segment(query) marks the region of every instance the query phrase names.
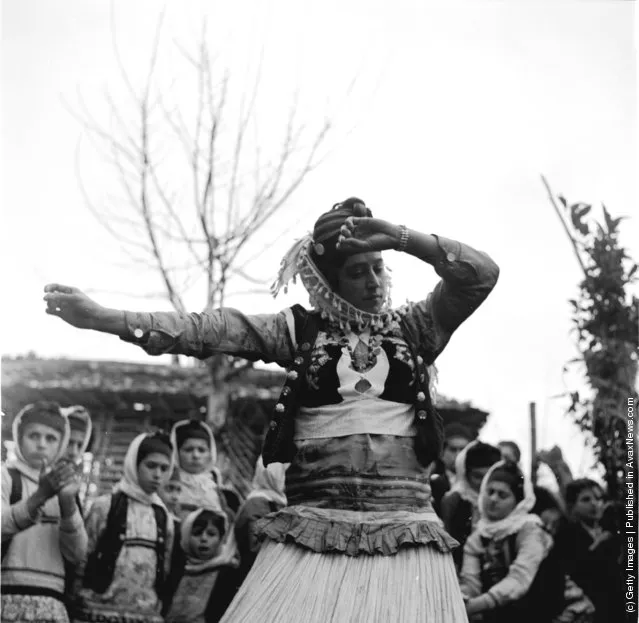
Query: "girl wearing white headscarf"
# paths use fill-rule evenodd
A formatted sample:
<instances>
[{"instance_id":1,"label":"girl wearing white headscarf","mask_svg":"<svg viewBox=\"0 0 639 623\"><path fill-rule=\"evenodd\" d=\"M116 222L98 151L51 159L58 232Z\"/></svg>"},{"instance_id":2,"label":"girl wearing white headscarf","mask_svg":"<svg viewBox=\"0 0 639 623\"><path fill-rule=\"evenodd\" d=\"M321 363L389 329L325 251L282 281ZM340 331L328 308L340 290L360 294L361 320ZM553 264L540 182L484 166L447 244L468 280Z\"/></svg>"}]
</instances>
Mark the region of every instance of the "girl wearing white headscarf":
<instances>
[{"instance_id":1,"label":"girl wearing white headscarf","mask_svg":"<svg viewBox=\"0 0 639 623\"><path fill-rule=\"evenodd\" d=\"M64 603L65 577L65 563L76 564L86 555L87 537L80 513L75 502L74 471L72 466L63 460L69 435L69 424L56 403L41 401L26 407L17 414L13 422L13 438L16 443L16 457L2 466L2 622L67 623L68 618Z\"/></svg>"},{"instance_id":2,"label":"girl wearing white headscarf","mask_svg":"<svg viewBox=\"0 0 639 623\"><path fill-rule=\"evenodd\" d=\"M84 406L78 405L67 407L61 409L62 414L68 419L70 427L70 435L69 442L67 446L66 457L76 464L80 464L90 442L92 431L92 421L89 412Z\"/></svg>"},{"instance_id":3,"label":"girl wearing white headscarf","mask_svg":"<svg viewBox=\"0 0 639 623\"><path fill-rule=\"evenodd\" d=\"M89 556L81 572L83 579L73 620L79 623L101 620L116 621L143 620L147 623L162 623L161 604L165 580L169 572L174 534L173 522L157 491L171 473L173 466L173 450L168 436L161 434L141 434L133 440L125 456L123 476L111 494L97 497L85 521L89 538Z\"/></svg>"},{"instance_id":4,"label":"girl wearing white headscarf","mask_svg":"<svg viewBox=\"0 0 639 623\"><path fill-rule=\"evenodd\" d=\"M180 532L180 544L185 556L184 568L179 571L180 576L166 619L167 623L211 623L219 619L230 602L233 595L232 590L235 577L229 575L229 571L238 567L238 560L221 545L229 528L228 518L224 512L216 509L200 508L186 516L181 525Z\"/></svg>"},{"instance_id":5,"label":"girl wearing white headscarf","mask_svg":"<svg viewBox=\"0 0 639 623\"><path fill-rule=\"evenodd\" d=\"M450 491L445 494L441 501L441 516L447 531L461 546L453 551L453 556L457 570L461 569L464 544L479 520L478 501L480 486L483 478L491 466L499 461L501 454L498 448L477 440L470 443L458 454L455 464L456 481Z\"/></svg>"},{"instance_id":6,"label":"girl wearing white headscarf","mask_svg":"<svg viewBox=\"0 0 639 623\"><path fill-rule=\"evenodd\" d=\"M552 537L544 530L541 518L531 513L535 500L532 485L516 465L500 461L491 468L482 482L478 503L480 517L475 530L466 542L460 583L469 616L481 614L483 623L510 623L515 620L521 623L549 623L559 611L563 602L564 575L557 569L547 569L545 574L539 570L552 548ZM542 592L545 599L535 599Z\"/></svg>"},{"instance_id":7,"label":"girl wearing white headscarf","mask_svg":"<svg viewBox=\"0 0 639 623\"><path fill-rule=\"evenodd\" d=\"M171 432L171 439L175 452L175 459L180 471L180 479L182 486L179 502L180 514L180 519L201 507L206 507L219 509L223 508L218 489L219 471L216 466L217 458L216 444L212 430L205 422L194 420L181 420L174 425ZM196 446L191 450L190 445ZM217 475L215 480L213 474Z\"/></svg>"}]
</instances>

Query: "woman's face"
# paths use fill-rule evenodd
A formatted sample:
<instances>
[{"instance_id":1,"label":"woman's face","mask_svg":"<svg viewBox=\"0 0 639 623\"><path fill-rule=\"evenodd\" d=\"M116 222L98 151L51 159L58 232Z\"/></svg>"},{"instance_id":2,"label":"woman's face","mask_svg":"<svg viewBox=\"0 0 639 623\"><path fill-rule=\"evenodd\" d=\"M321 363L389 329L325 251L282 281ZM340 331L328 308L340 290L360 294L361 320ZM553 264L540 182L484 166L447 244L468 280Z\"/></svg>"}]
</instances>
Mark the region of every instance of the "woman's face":
<instances>
[{"instance_id":1,"label":"woman's face","mask_svg":"<svg viewBox=\"0 0 639 623\"><path fill-rule=\"evenodd\" d=\"M28 465L36 469L41 469L44 461L47 465L52 463L58 453L62 437L61 433L57 430L44 424L36 423L30 423L25 425L20 442L22 455Z\"/></svg>"},{"instance_id":2,"label":"woman's face","mask_svg":"<svg viewBox=\"0 0 639 623\"><path fill-rule=\"evenodd\" d=\"M142 460L138 466L138 484L143 491L148 494L157 493L165 482L169 474L170 462L169 458L164 454L155 452L148 455Z\"/></svg>"},{"instance_id":3,"label":"woman's face","mask_svg":"<svg viewBox=\"0 0 639 623\"><path fill-rule=\"evenodd\" d=\"M367 252L349 256L339 270L337 278L338 282L337 293L345 300L361 310L370 313L380 313L386 297L389 281L382 257L381 252Z\"/></svg>"},{"instance_id":4,"label":"woman's face","mask_svg":"<svg viewBox=\"0 0 639 623\"><path fill-rule=\"evenodd\" d=\"M189 473L196 474L201 473L207 469L211 460L211 449L205 440L198 438L190 438L185 440L178 450L179 458L179 467Z\"/></svg>"},{"instance_id":5,"label":"woman's face","mask_svg":"<svg viewBox=\"0 0 639 623\"><path fill-rule=\"evenodd\" d=\"M442 456L442 461L447 469L454 472L456 460L459 454L470 442L469 440L463 437L454 436L446 440Z\"/></svg>"},{"instance_id":6,"label":"woman's face","mask_svg":"<svg viewBox=\"0 0 639 623\"><path fill-rule=\"evenodd\" d=\"M603 497L601 491L597 488L589 488L581 491L578 496L572 508L572 513L574 518L587 524L592 525L598 522L601 518L603 510Z\"/></svg>"},{"instance_id":7,"label":"woman's face","mask_svg":"<svg viewBox=\"0 0 639 623\"><path fill-rule=\"evenodd\" d=\"M517 503L515 496L511 489L506 483L499 481L488 481L486 489L486 500L485 509L486 517L492 521L498 521L508 516L514 509Z\"/></svg>"}]
</instances>

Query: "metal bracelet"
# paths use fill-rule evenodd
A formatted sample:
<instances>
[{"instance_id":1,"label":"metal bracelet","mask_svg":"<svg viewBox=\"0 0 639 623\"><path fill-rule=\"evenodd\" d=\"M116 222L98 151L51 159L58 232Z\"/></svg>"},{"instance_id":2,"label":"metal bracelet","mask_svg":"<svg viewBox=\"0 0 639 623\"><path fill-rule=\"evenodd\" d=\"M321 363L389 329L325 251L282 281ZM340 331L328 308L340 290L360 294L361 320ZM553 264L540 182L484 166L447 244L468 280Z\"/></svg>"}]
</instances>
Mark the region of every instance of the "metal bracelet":
<instances>
[{"instance_id":1,"label":"metal bracelet","mask_svg":"<svg viewBox=\"0 0 639 623\"><path fill-rule=\"evenodd\" d=\"M400 239L397 247L397 251L402 252L406 250L408 244L409 238L409 231L405 225L400 225L399 227L400 235Z\"/></svg>"}]
</instances>

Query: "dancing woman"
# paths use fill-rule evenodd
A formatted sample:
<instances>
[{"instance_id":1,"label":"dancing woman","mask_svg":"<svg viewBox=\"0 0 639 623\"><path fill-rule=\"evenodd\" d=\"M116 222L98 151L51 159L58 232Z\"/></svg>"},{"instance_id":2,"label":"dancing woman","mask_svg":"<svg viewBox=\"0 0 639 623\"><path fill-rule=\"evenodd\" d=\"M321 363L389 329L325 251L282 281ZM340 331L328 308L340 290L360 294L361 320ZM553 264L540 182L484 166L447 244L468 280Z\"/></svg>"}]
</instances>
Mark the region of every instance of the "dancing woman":
<instances>
[{"instance_id":1,"label":"dancing woman","mask_svg":"<svg viewBox=\"0 0 639 623\"><path fill-rule=\"evenodd\" d=\"M444 530L432 508L428 466L442 451L442 421L431 403L429 369L461 323L485 300L497 281L499 267L485 254L452 240L407 229L376 218L359 198L350 198L319 217L311 234L294 244L282 263L274 294L298 275L310 296L311 312L297 305L276 314L246 315L229 307L199 314L126 312L102 307L75 288L54 284L45 287L46 311L77 327L111 333L141 346L149 355L176 353L205 358L220 352L279 364L287 369L287 379L268 430L263 450L264 463L291 463L286 474L287 506L260 521L264 542L255 563L223 619L229 622L351 622L423 621L453 623L467 620L451 554L456 543ZM426 299L393 310L389 302L389 279L381 252L392 249L410 254L434 267L441 280Z\"/></svg>"}]
</instances>

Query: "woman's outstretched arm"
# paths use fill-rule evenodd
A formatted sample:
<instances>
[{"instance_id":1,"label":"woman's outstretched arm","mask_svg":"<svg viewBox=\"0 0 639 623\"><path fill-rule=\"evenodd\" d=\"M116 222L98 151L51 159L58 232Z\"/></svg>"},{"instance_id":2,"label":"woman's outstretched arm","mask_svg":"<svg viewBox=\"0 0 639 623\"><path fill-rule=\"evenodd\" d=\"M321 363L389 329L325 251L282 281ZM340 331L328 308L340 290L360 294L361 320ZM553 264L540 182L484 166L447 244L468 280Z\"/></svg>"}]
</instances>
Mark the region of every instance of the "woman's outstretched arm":
<instances>
[{"instance_id":1,"label":"woman's outstretched arm","mask_svg":"<svg viewBox=\"0 0 639 623\"><path fill-rule=\"evenodd\" d=\"M242 357L251 360L260 360L287 365L292 358L294 350L290 336L294 330L292 313L288 309L276 314L246 315L232 308L224 308L202 313L154 312L132 312L107 308L100 305L77 288L56 284L49 284L44 288L48 314L57 316L77 328L94 330L115 335L125 341L140 345L149 355L172 354L181 354L204 359L216 353L224 353Z\"/></svg>"},{"instance_id":2,"label":"woman's outstretched arm","mask_svg":"<svg viewBox=\"0 0 639 623\"><path fill-rule=\"evenodd\" d=\"M77 288L58 284L49 284L44 288L45 294L44 299L47 304L46 313L60 317L66 322L77 328L94 330L116 335L125 338L127 330L124 311L103 307L89 297Z\"/></svg>"}]
</instances>

